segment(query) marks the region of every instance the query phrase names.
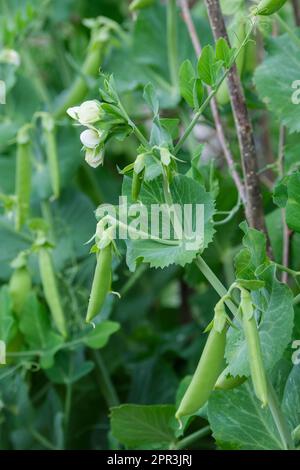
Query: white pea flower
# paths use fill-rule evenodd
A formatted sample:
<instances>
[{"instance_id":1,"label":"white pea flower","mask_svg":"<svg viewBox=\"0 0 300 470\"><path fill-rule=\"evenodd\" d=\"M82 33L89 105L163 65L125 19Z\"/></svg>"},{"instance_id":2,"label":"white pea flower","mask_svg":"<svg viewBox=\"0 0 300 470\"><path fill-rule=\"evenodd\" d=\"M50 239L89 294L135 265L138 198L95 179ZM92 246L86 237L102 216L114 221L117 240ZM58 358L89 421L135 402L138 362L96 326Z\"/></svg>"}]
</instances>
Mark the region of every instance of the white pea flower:
<instances>
[{"instance_id":1,"label":"white pea flower","mask_svg":"<svg viewBox=\"0 0 300 470\"><path fill-rule=\"evenodd\" d=\"M78 116L79 106L73 106L75 107L71 107L67 109L67 114L73 119L78 120Z\"/></svg>"},{"instance_id":2,"label":"white pea flower","mask_svg":"<svg viewBox=\"0 0 300 470\"><path fill-rule=\"evenodd\" d=\"M77 111L78 117L79 122L83 124L91 124L96 122L100 120L101 114L101 110L100 103L96 100L90 100L83 102L79 107Z\"/></svg>"},{"instance_id":3,"label":"white pea flower","mask_svg":"<svg viewBox=\"0 0 300 470\"><path fill-rule=\"evenodd\" d=\"M96 100L89 100L84 102L79 106L71 107L67 109L67 114L73 119L77 120L81 125L87 125L92 124L100 120L102 113L100 102Z\"/></svg>"},{"instance_id":4,"label":"white pea flower","mask_svg":"<svg viewBox=\"0 0 300 470\"><path fill-rule=\"evenodd\" d=\"M93 149L99 145L101 141L101 136L99 132L93 129L85 129L80 135L80 139L82 143L85 147L89 149Z\"/></svg>"},{"instance_id":5,"label":"white pea flower","mask_svg":"<svg viewBox=\"0 0 300 470\"><path fill-rule=\"evenodd\" d=\"M104 147L100 147L102 148L96 148L92 149L88 148L86 150L85 156L85 160L88 164L90 166L94 168L97 168L98 166L103 164L104 158Z\"/></svg>"}]
</instances>

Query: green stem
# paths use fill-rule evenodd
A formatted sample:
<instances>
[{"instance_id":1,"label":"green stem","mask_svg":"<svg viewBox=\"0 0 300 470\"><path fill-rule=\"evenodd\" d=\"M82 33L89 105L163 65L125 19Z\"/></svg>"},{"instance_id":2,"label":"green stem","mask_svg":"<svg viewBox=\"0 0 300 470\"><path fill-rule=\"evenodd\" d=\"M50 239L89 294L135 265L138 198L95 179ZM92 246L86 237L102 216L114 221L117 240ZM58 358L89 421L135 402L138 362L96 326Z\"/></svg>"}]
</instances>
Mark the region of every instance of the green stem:
<instances>
[{"instance_id":1,"label":"green stem","mask_svg":"<svg viewBox=\"0 0 300 470\"><path fill-rule=\"evenodd\" d=\"M209 425L193 433L179 441L175 446L175 450L179 450L188 448L192 443L196 442L202 438L211 434L211 429Z\"/></svg>"},{"instance_id":2,"label":"green stem","mask_svg":"<svg viewBox=\"0 0 300 470\"><path fill-rule=\"evenodd\" d=\"M102 391L107 404L108 408L119 405L120 403L117 393L113 384L110 377L105 364L99 351L93 351L94 359L98 367L99 372L101 377Z\"/></svg>"},{"instance_id":3,"label":"green stem","mask_svg":"<svg viewBox=\"0 0 300 470\"><path fill-rule=\"evenodd\" d=\"M175 156L177 154L197 123L199 118L203 113L206 109L210 103L212 99L216 94L218 90L230 71L231 67L229 67L225 72L214 88L211 91L198 110L195 114L191 122L184 132L183 136L179 140L175 147L174 152ZM254 27L254 22L250 28L245 37L242 43L235 54L232 60L232 64L234 64L241 51L247 43L249 39Z\"/></svg>"},{"instance_id":4,"label":"green stem","mask_svg":"<svg viewBox=\"0 0 300 470\"><path fill-rule=\"evenodd\" d=\"M177 47L178 43L177 38L177 13L176 0L168 0L167 7L167 46L168 52L169 70L172 86L173 84L174 89L177 89L178 83L178 54Z\"/></svg>"},{"instance_id":5,"label":"green stem","mask_svg":"<svg viewBox=\"0 0 300 470\"><path fill-rule=\"evenodd\" d=\"M300 276L300 272L298 271L296 271L285 266L277 263L274 263L276 267L282 271L286 272L293 276L298 277L296 276Z\"/></svg>"},{"instance_id":6,"label":"green stem","mask_svg":"<svg viewBox=\"0 0 300 470\"><path fill-rule=\"evenodd\" d=\"M272 384L269 379L267 379L268 383L268 405L274 420L277 429L281 439L283 446L285 450L294 449L294 444L285 417L282 412L277 396Z\"/></svg>"},{"instance_id":7,"label":"green stem","mask_svg":"<svg viewBox=\"0 0 300 470\"><path fill-rule=\"evenodd\" d=\"M221 298L225 296L227 294L227 290L225 287L210 268L201 256L198 256L196 262L197 265L200 270ZM225 302L228 307L234 316L237 314L237 309L236 305L230 300L228 298Z\"/></svg>"},{"instance_id":8,"label":"green stem","mask_svg":"<svg viewBox=\"0 0 300 470\"><path fill-rule=\"evenodd\" d=\"M300 294L299 294L295 296L293 300L293 305L297 305L300 301Z\"/></svg>"},{"instance_id":9,"label":"green stem","mask_svg":"<svg viewBox=\"0 0 300 470\"><path fill-rule=\"evenodd\" d=\"M148 268L147 264L141 264L136 270L130 277L126 283L125 283L120 291L120 293L121 297L122 297L127 294L127 293L134 285L143 274Z\"/></svg>"},{"instance_id":10,"label":"green stem","mask_svg":"<svg viewBox=\"0 0 300 470\"><path fill-rule=\"evenodd\" d=\"M132 129L137 138L146 149L149 149L149 143L139 129L131 119L119 98L118 103L118 107L119 107L128 123L128 124Z\"/></svg>"},{"instance_id":11,"label":"green stem","mask_svg":"<svg viewBox=\"0 0 300 470\"><path fill-rule=\"evenodd\" d=\"M59 450L55 445L50 442L47 438L42 435L37 431L33 429L30 429L30 432L34 439L42 445L47 449L52 450Z\"/></svg>"},{"instance_id":12,"label":"green stem","mask_svg":"<svg viewBox=\"0 0 300 470\"><path fill-rule=\"evenodd\" d=\"M65 434L65 442L67 441L67 437L69 425L71 408L72 400L72 384L68 382L67 384L66 382L66 392L65 403L64 414Z\"/></svg>"}]
</instances>

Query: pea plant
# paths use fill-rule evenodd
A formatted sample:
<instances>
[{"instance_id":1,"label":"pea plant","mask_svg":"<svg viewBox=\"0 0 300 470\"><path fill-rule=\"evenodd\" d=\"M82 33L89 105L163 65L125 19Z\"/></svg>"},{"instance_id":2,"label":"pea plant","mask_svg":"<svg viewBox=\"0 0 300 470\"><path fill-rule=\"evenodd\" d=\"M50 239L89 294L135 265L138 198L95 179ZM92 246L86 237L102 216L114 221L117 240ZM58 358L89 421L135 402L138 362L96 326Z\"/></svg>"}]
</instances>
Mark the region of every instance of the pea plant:
<instances>
[{"instance_id":1,"label":"pea plant","mask_svg":"<svg viewBox=\"0 0 300 470\"><path fill-rule=\"evenodd\" d=\"M15 1L10 15L5 2L1 8L0 79L5 82L7 96L0 115L1 286L0 295L0 449L169 449L296 450L300 443L299 299L300 181L297 138L300 73L299 46L300 7L297 0L226 1L148 0L89 2L89 8L76 0L65 6L56 1ZM79 17L71 17L75 6Z\"/></svg>"}]
</instances>

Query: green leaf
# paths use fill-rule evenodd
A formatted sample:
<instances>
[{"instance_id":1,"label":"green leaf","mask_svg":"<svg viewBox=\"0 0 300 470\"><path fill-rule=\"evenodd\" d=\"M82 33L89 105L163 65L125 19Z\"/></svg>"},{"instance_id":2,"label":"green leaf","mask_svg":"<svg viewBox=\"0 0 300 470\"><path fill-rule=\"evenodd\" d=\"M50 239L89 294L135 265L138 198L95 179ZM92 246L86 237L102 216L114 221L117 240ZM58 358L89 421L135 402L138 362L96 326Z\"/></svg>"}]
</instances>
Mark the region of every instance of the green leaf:
<instances>
[{"instance_id":1,"label":"green leaf","mask_svg":"<svg viewBox=\"0 0 300 470\"><path fill-rule=\"evenodd\" d=\"M300 423L300 365L295 365L290 373L285 387L284 394L282 402L282 409L284 413L287 417L290 427L291 431L297 427Z\"/></svg>"},{"instance_id":2,"label":"green leaf","mask_svg":"<svg viewBox=\"0 0 300 470\"><path fill-rule=\"evenodd\" d=\"M180 93L189 106L194 107L194 92L195 76L195 72L191 62L187 58L182 64L179 70L179 83Z\"/></svg>"},{"instance_id":3,"label":"green leaf","mask_svg":"<svg viewBox=\"0 0 300 470\"><path fill-rule=\"evenodd\" d=\"M288 180L287 188L288 198L286 206L286 221L289 228L297 232L300 232L300 173L298 172L291 175Z\"/></svg>"},{"instance_id":4,"label":"green leaf","mask_svg":"<svg viewBox=\"0 0 300 470\"><path fill-rule=\"evenodd\" d=\"M111 409L111 428L113 436L120 442L130 448L146 448L150 446L156 445L160 448L168 448L170 444L174 442L175 438L174 430L178 425L175 419L175 406L171 405L136 405L126 404Z\"/></svg>"},{"instance_id":5,"label":"green leaf","mask_svg":"<svg viewBox=\"0 0 300 470\"><path fill-rule=\"evenodd\" d=\"M214 85L216 81L215 66L215 55L213 47L210 45L206 45L203 49L200 57L198 61L198 74L201 80L205 83L210 86Z\"/></svg>"},{"instance_id":6,"label":"green leaf","mask_svg":"<svg viewBox=\"0 0 300 470\"><path fill-rule=\"evenodd\" d=\"M159 102L157 97L156 92L152 83L148 83L144 88L144 93L143 95L145 100L149 106L155 117L158 113L159 109Z\"/></svg>"},{"instance_id":7,"label":"green leaf","mask_svg":"<svg viewBox=\"0 0 300 470\"><path fill-rule=\"evenodd\" d=\"M210 193L207 193L204 187L196 181L186 176L178 175L173 180L170 186L170 190L173 202L182 208L184 204L190 204L193 209L195 209L195 204L204 204L204 240L198 239L196 235L195 225L196 211L193 210L191 223L194 234L190 239L175 240L179 244L171 245L165 244L149 239L127 240L127 264L131 270L135 270L136 263L141 260L146 263L150 263L150 267L163 268L172 264L178 264L182 266L192 261L200 251L202 252L212 240L214 232L212 218L214 211L214 202ZM144 183L140 195L140 200L146 207L150 215L151 213L151 205L165 204L162 180L158 178L148 183ZM124 179L123 192L130 200L131 182L128 178ZM160 226L159 235L163 239L162 227ZM171 233L171 241L174 241L174 234ZM148 220L149 224L152 220Z\"/></svg>"},{"instance_id":8,"label":"green leaf","mask_svg":"<svg viewBox=\"0 0 300 470\"><path fill-rule=\"evenodd\" d=\"M28 297L23 309L21 319L19 325L20 330L24 334L26 342L31 349L40 351L41 361L41 366L44 368L51 367L54 361L54 356L64 342L64 339L58 334L51 330L50 324L50 320L43 306L38 301L35 295L32 292Z\"/></svg>"},{"instance_id":9,"label":"green leaf","mask_svg":"<svg viewBox=\"0 0 300 470\"><path fill-rule=\"evenodd\" d=\"M247 383L235 389L228 391L214 391L208 403L208 418L213 432L213 436L222 448L226 449L247 450L278 450L282 449L282 444L279 436L272 416L268 408L262 408L261 404L254 394L251 384Z\"/></svg>"},{"instance_id":10,"label":"green leaf","mask_svg":"<svg viewBox=\"0 0 300 470\"><path fill-rule=\"evenodd\" d=\"M282 124L288 128L290 132L300 132L300 109L299 104L293 104L297 102L297 88L292 87L293 83L299 80L300 72L300 68L299 45L292 40L287 33L277 38L268 41L268 54L263 62L257 69L254 77L254 81L260 97L264 102L269 110L273 113Z\"/></svg>"},{"instance_id":11,"label":"green leaf","mask_svg":"<svg viewBox=\"0 0 300 470\"><path fill-rule=\"evenodd\" d=\"M224 64L225 68L229 68L231 66L232 58L234 54L234 50L231 49L228 44L226 40L222 37L218 39L218 40L215 47L216 47L216 59L222 61Z\"/></svg>"},{"instance_id":12,"label":"green leaf","mask_svg":"<svg viewBox=\"0 0 300 470\"><path fill-rule=\"evenodd\" d=\"M83 339L84 344L85 344L91 348L95 349L99 349L104 347L108 342L111 335L120 329L120 324L116 322L108 321L103 321L95 326Z\"/></svg>"},{"instance_id":13,"label":"green leaf","mask_svg":"<svg viewBox=\"0 0 300 470\"><path fill-rule=\"evenodd\" d=\"M47 376L53 383L69 385L76 382L88 374L92 371L94 367L94 363L91 361L87 361L83 360L80 354L75 354L73 352L69 353L60 353L53 367L47 369L45 372Z\"/></svg>"},{"instance_id":14,"label":"green leaf","mask_svg":"<svg viewBox=\"0 0 300 470\"><path fill-rule=\"evenodd\" d=\"M201 80L197 78L196 80L195 78L193 89L193 96L194 108L198 109L201 105L203 101L204 95L204 88L203 84Z\"/></svg>"},{"instance_id":15,"label":"green leaf","mask_svg":"<svg viewBox=\"0 0 300 470\"><path fill-rule=\"evenodd\" d=\"M7 343L13 338L16 333L16 327L14 318L12 310L12 305L10 296L9 291L7 286L3 286L0 290L0 341Z\"/></svg>"}]
</instances>

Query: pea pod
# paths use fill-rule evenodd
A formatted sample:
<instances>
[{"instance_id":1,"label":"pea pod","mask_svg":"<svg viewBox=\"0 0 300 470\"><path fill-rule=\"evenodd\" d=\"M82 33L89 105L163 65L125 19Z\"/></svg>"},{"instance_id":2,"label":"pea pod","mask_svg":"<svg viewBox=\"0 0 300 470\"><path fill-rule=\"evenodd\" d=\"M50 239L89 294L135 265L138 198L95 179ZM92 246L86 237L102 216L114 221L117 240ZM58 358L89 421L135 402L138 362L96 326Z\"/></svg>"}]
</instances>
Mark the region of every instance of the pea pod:
<instances>
[{"instance_id":1,"label":"pea pod","mask_svg":"<svg viewBox=\"0 0 300 470\"><path fill-rule=\"evenodd\" d=\"M257 15L267 16L271 15L279 10L286 2L286 0L261 0L261 2L259 3L254 11L254 14Z\"/></svg>"},{"instance_id":2,"label":"pea pod","mask_svg":"<svg viewBox=\"0 0 300 470\"><path fill-rule=\"evenodd\" d=\"M45 147L50 175L50 178L53 194L55 198L58 198L60 193L60 177L58 161L58 157L55 132L55 124L53 119L50 115L45 113L42 118L42 122L43 126Z\"/></svg>"},{"instance_id":3,"label":"pea pod","mask_svg":"<svg viewBox=\"0 0 300 470\"><path fill-rule=\"evenodd\" d=\"M198 365L191 382L184 396L176 413L176 418L179 419L183 416L190 415L194 413L205 404L209 397L224 365L224 359L226 339L226 332L227 328L223 328L222 332L217 332L213 326L210 332Z\"/></svg>"},{"instance_id":4,"label":"pea pod","mask_svg":"<svg viewBox=\"0 0 300 470\"><path fill-rule=\"evenodd\" d=\"M97 257L97 262L93 281L89 301L86 318L86 322L91 322L94 317L99 314L104 304L107 295L111 287L112 269L111 270L112 258L112 246L110 242L105 248L101 249Z\"/></svg>"},{"instance_id":5,"label":"pea pod","mask_svg":"<svg viewBox=\"0 0 300 470\"><path fill-rule=\"evenodd\" d=\"M9 289L12 300L13 310L18 314L20 314L27 297L31 290L32 286L32 282L30 274L26 266L15 269L10 279L9 285Z\"/></svg>"},{"instance_id":6,"label":"pea pod","mask_svg":"<svg viewBox=\"0 0 300 470\"><path fill-rule=\"evenodd\" d=\"M48 249L45 247L41 247L38 254L39 260L39 268L45 297L48 304L55 324L59 332L65 337L67 336L67 332L66 323L62 307L56 280L51 256Z\"/></svg>"},{"instance_id":7,"label":"pea pod","mask_svg":"<svg viewBox=\"0 0 300 470\"><path fill-rule=\"evenodd\" d=\"M16 213L16 230L19 230L27 220L29 214L31 190L32 166L32 158L30 138L28 130L30 129L27 125L19 130L17 137L16 175L15 192L17 200Z\"/></svg>"},{"instance_id":8,"label":"pea pod","mask_svg":"<svg viewBox=\"0 0 300 470\"><path fill-rule=\"evenodd\" d=\"M143 9L151 6L154 4L155 0L134 0L130 3L129 7L130 11L135 11Z\"/></svg>"},{"instance_id":9,"label":"pea pod","mask_svg":"<svg viewBox=\"0 0 300 470\"><path fill-rule=\"evenodd\" d=\"M249 364L255 393L257 397L262 403L263 406L266 406L268 402L268 398L267 381L263 361L260 341L256 321L255 319L253 306L250 293L246 289L241 289L241 304L243 323L243 328L246 340L247 346Z\"/></svg>"},{"instance_id":10,"label":"pea pod","mask_svg":"<svg viewBox=\"0 0 300 470\"><path fill-rule=\"evenodd\" d=\"M138 199L142 185L143 179L143 173L139 173L139 174L134 171L133 173L132 184L132 194L131 194L133 202L136 202Z\"/></svg>"},{"instance_id":11,"label":"pea pod","mask_svg":"<svg viewBox=\"0 0 300 470\"><path fill-rule=\"evenodd\" d=\"M223 371L218 378L214 388L217 390L230 390L239 386L244 383L247 379L247 378L243 376L238 376L234 377L229 373L229 369L227 366Z\"/></svg>"},{"instance_id":12,"label":"pea pod","mask_svg":"<svg viewBox=\"0 0 300 470\"><path fill-rule=\"evenodd\" d=\"M54 118L57 119L64 117L67 109L82 101L87 94L89 89L87 81L85 77L96 77L99 72L99 70L103 57L105 45L104 41L99 39L95 39L92 37L86 58L82 66L80 75L78 75L75 81L69 89L65 92L61 103L54 112Z\"/></svg>"}]
</instances>

